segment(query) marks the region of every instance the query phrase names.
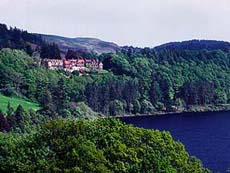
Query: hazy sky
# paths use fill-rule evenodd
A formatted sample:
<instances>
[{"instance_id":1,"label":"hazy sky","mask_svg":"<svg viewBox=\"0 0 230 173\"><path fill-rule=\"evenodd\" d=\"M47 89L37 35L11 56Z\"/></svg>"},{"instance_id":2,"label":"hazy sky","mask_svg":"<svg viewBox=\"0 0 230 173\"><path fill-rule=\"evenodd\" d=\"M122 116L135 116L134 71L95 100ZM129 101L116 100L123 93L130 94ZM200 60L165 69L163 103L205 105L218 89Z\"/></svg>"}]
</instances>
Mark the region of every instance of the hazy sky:
<instances>
[{"instance_id":1,"label":"hazy sky","mask_svg":"<svg viewBox=\"0 0 230 173\"><path fill-rule=\"evenodd\" d=\"M53 34L71 37L96 37L108 41L112 41L120 45L147 46L152 47L159 44L171 41L177 41L193 39L213 39L230 41L230 0L0 0L0 23L4 23L11 26L16 26L27 30L31 32Z\"/></svg>"}]
</instances>

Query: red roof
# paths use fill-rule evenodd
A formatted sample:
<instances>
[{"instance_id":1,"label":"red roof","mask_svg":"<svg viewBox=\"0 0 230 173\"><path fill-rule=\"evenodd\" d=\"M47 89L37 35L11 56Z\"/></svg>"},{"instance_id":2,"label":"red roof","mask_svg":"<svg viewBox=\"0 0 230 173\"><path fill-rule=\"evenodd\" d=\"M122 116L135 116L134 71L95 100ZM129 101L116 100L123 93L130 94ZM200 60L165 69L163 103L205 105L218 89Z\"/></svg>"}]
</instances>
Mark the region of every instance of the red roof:
<instances>
[{"instance_id":1,"label":"red roof","mask_svg":"<svg viewBox=\"0 0 230 173\"><path fill-rule=\"evenodd\" d=\"M63 63L66 65L71 63L69 62L71 61L66 60L65 59Z\"/></svg>"}]
</instances>

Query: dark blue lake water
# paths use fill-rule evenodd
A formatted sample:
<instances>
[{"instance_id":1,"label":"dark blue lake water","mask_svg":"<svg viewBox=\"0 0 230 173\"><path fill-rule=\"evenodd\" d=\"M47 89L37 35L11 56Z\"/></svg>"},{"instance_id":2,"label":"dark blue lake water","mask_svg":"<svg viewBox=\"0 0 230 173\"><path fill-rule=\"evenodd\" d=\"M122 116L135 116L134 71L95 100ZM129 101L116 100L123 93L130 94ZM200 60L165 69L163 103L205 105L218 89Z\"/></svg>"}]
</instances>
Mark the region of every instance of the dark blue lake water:
<instances>
[{"instance_id":1,"label":"dark blue lake water","mask_svg":"<svg viewBox=\"0 0 230 173\"><path fill-rule=\"evenodd\" d=\"M210 169L215 173L218 172L222 173L229 172L226 170L230 170L230 112L217 112L215 113L190 113L158 116L152 117L148 116L144 117L138 117L120 118L123 122L148 129L154 129L165 130L170 131L174 139L179 141L184 144L186 149L190 154L195 156L202 161L204 166Z\"/></svg>"}]
</instances>

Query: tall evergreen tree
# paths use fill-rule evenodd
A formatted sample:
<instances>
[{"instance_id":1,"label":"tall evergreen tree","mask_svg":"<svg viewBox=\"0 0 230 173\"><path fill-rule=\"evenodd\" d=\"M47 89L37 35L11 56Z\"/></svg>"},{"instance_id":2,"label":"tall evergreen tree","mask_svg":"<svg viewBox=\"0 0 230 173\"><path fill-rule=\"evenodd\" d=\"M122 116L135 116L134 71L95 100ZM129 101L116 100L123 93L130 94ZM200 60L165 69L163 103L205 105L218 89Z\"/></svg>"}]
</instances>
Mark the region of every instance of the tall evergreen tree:
<instances>
[{"instance_id":1,"label":"tall evergreen tree","mask_svg":"<svg viewBox=\"0 0 230 173\"><path fill-rule=\"evenodd\" d=\"M7 119L11 128L20 128L18 129L23 130L24 128L25 123L24 118L25 120L26 113L22 106L20 105L19 105L16 110L12 115L7 117Z\"/></svg>"},{"instance_id":2,"label":"tall evergreen tree","mask_svg":"<svg viewBox=\"0 0 230 173\"><path fill-rule=\"evenodd\" d=\"M10 127L8 122L7 119L7 117L6 119L4 115L0 110L0 131L4 131L2 132L7 131L9 131Z\"/></svg>"},{"instance_id":3,"label":"tall evergreen tree","mask_svg":"<svg viewBox=\"0 0 230 173\"><path fill-rule=\"evenodd\" d=\"M56 106L54 104L52 96L50 91L47 89L44 94L42 98L41 99L41 103L40 101L42 109L39 112L43 114L44 115L46 115L53 118L57 116L56 110Z\"/></svg>"}]
</instances>

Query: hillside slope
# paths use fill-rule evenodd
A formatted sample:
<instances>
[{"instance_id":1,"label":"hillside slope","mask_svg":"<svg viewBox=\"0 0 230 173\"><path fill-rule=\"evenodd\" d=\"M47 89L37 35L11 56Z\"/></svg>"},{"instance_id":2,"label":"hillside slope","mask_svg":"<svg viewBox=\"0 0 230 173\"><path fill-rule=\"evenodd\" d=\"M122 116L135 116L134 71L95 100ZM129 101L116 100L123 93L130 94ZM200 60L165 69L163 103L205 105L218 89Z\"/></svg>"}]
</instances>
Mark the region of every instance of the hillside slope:
<instances>
[{"instance_id":1,"label":"hillside slope","mask_svg":"<svg viewBox=\"0 0 230 173\"><path fill-rule=\"evenodd\" d=\"M187 40L189 41L176 42L172 42L160 45L154 48L158 50L164 49L179 50L199 50L203 49L210 50L218 50L218 49L223 51L228 52L230 51L230 43L225 41L209 40Z\"/></svg>"},{"instance_id":2,"label":"hillside slope","mask_svg":"<svg viewBox=\"0 0 230 173\"><path fill-rule=\"evenodd\" d=\"M0 94L0 108L5 114L7 110L7 107L9 102L11 106L15 109L16 109L18 105L22 105L24 109L25 108L27 110L29 109L38 110L39 108L38 104L31 102L27 101L23 99L11 97L7 97Z\"/></svg>"},{"instance_id":3,"label":"hillside slope","mask_svg":"<svg viewBox=\"0 0 230 173\"><path fill-rule=\"evenodd\" d=\"M80 38L70 38L59 36L51 35L47 35L41 34L42 39L43 39L49 43L56 43L63 52L67 52L68 49L74 50L78 50L90 52L94 52L98 54L107 53L114 53L118 50L120 49L119 46L114 43L110 42L106 42L99 39L93 38L84 38L78 37Z\"/></svg>"}]
</instances>

